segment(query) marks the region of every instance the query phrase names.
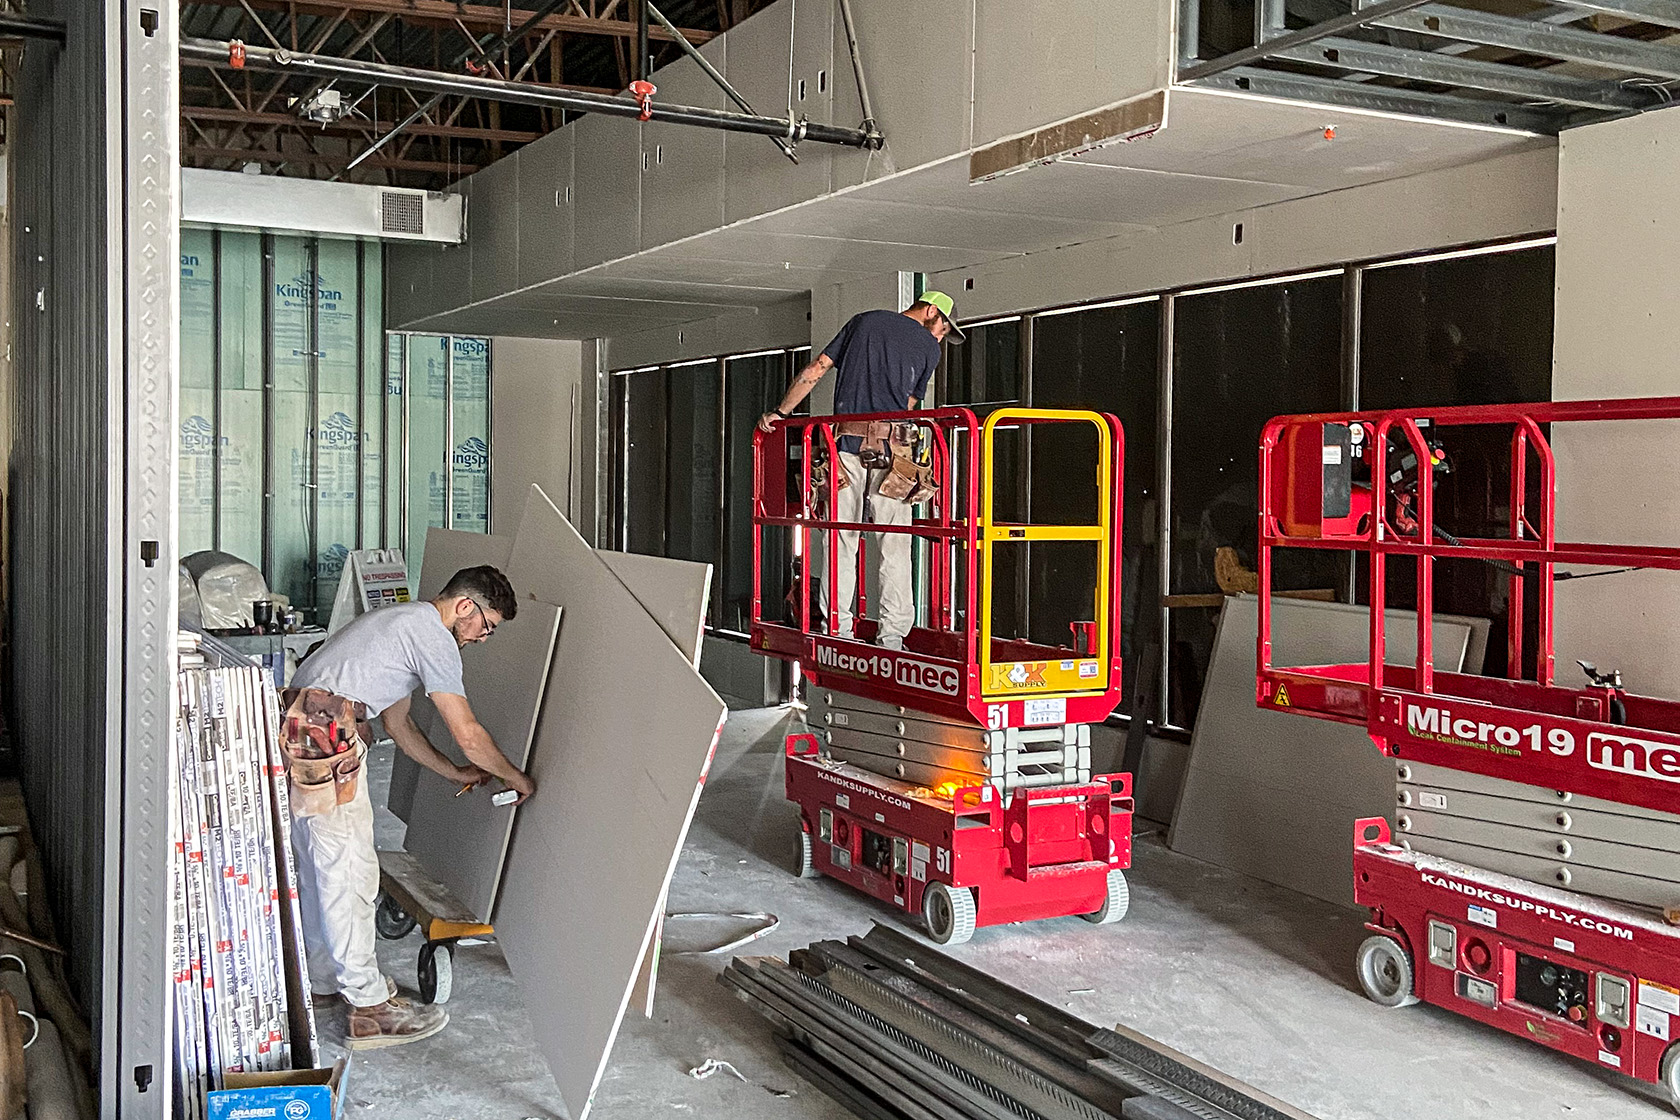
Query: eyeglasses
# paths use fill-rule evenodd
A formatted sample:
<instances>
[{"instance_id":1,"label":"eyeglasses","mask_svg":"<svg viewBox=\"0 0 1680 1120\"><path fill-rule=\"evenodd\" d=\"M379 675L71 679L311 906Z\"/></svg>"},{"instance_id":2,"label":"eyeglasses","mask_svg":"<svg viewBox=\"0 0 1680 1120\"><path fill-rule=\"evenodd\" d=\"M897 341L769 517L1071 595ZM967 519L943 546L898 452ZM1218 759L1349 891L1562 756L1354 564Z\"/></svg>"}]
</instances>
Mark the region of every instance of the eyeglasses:
<instances>
[{"instance_id":1,"label":"eyeglasses","mask_svg":"<svg viewBox=\"0 0 1680 1120\"><path fill-rule=\"evenodd\" d=\"M497 624L491 623L482 605L475 599L469 598L469 602L471 602L479 614L483 628L483 632L479 640L486 640L495 633Z\"/></svg>"}]
</instances>

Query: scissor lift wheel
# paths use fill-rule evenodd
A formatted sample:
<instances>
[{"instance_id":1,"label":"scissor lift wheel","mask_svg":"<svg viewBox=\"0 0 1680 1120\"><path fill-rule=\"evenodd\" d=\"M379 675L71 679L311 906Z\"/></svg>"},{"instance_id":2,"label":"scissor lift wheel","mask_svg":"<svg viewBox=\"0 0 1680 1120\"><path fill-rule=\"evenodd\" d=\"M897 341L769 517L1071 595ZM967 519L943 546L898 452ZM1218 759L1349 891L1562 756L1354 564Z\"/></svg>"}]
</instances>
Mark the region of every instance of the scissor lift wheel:
<instances>
[{"instance_id":1,"label":"scissor lift wheel","mask_svg":"<svg viewBox=\"0 0 1680 1120\"><path fill-rule=\"evenodd\" d=\"M1396 939L1378 934L1365 939L1357 953L1357 973L1363 992L1374 1002L1387 1008L1400 1008L1420 1002L1414 992L1414 970L1409 952Z\"/></svg>"},{"instance_id":2,"label":"scissor lift wheel","mask_svg":"<svg viewBox=\"0 0 1680 1120\"><path fill-rule=\"evenodd\" d=\"M376 929L380 937L387 940L400 940L416 929L418 925L417 920L402 909L400 905L389 895L381 891L378 897L376 908Z\"/></svg>"},{"instance_id":3,"label":"scissor lift wheel","mask_svg":"<svg viewBox=\"0 0 1680 1120\"><path fill-rule=\"evenodd\" d=\"M814 865L813 852L813 843L810 833L802 827L798 833L796 852L796 872L800 878L812 878L819 877L821 873Z\"/></svg>"},{"instance_id":4,"label":"scissor lift wheel","mask_svg":"<svg viewBox=\"0 0 1680 1120\"><path fill-rule=\"evenodd\" d=\"M1109 924L1117 922L1125 917L1129 908L1129 888L1123 872L1118 869L1113 869L1108 872L1105 899L1103 904L1098 910L1081 916L1085 920L1094 924Z\"/></svg>"},{"instance_id":5,"label":"scissor lift wheel","mask_svg":"<svg viewBox=\"0 0 1680 1120\"><path fill-rule=\"evenodd\" d=\"M976 929L977 907L975 896L971 888L960 887L954 888L937 881L929 884L923 894L923 915L930 937L938 944L963 944L971 938Z\"/></svg>"},{"instance_id":6,"label":"scissor lift wheel","mask_svg":"<svg viewBox=\"0 0 1680 1120\"><path fill-rule=\"evenodd\" d=\"M448 942L427 942L422 947L419 954L417 973L420 992L423 1002L430 1004L447 1003L452 993L452 966L453 944Z\"/></svg>"}]
</instances>

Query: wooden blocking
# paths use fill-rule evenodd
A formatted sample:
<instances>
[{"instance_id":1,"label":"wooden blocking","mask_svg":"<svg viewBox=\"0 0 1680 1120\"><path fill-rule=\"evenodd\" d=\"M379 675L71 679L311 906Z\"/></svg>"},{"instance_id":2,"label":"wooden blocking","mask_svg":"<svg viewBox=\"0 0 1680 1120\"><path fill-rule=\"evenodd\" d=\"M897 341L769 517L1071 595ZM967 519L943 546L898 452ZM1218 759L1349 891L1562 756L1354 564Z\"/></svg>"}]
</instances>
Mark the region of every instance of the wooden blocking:
<instances>
[{"instance_id":1,"label":"wooden blocking","mask_svg":"<svg viewBox=\"0 0 1680 1120\"><path fill-rule=\"evenodd\" d=\"M490 923L517 807L498 808L490 804L491 789L476 789L460 795L461 786L428 770L419 771L405 847L438 882L456 895L480 923ZM463 650L463 681L475 716L516 767L526 767L548 678L549 665L561 621L559 608L550 604L526 600L514 619L504 621L491 639ZM459 766L468 761L429 701L430 716L422 729L433 744Z\"/></svg>"},{"instance_id":2,"label":"wooden blocking","mask_svg":"<svg viewBox=\"0 0 1680 1120\"><path fill-rule=\"evenodd\" d=\"M571 1116L585 1120L624 1013L721 729L726 708L671 639L537 487L533 487L515 538L509 574L521 596L554 603L565 612L530 762L538 793L522 808L510 849L495 925L506 956L525 993L537 1037Z\"/></svg>"},{"instance_id":3,"label":"wooden blocking","mask_svg":"<svg viewBox=\"0 0 1680 1120\"><path fill-rule=\"evenodd\" d=\"M0 991L0 1108L4 1117L11 1118L21 1114L27 1101L27 1076L24 1052L25 1040L17 1002L9 991Z\"/></svg>"}]
</instances>

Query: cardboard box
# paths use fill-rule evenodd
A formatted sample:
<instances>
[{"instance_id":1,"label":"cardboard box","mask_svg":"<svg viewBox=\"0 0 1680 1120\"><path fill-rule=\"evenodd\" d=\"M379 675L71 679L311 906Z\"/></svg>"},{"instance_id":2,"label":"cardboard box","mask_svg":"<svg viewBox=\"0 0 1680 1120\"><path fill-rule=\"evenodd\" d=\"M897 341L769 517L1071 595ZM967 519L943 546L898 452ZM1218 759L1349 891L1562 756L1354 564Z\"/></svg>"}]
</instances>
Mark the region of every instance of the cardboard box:
<instances>
[{"instance_id":1,"label":"cardboard box","mask_svg":"<svg viewBox=\"0 0 1680 1120\"><path fill-rule=\"evenodd\" d=\"M344 1059L329 1069L251 1073L227 1073L224 1079L226 1089L207 1093L208 1120L337 1120L342 1111L342 1087L347 1064Z\"/></svg>"}]
</instances>

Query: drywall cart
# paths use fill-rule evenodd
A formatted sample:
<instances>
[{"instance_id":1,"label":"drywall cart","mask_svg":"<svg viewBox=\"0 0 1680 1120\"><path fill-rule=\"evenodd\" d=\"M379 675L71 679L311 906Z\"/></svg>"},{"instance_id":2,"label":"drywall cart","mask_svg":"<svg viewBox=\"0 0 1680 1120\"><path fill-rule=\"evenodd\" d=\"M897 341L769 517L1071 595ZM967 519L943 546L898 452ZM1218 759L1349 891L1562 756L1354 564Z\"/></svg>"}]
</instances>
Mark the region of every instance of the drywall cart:
<instances>
[{"instance_id":1,"label":"drywall cart","mask_svg":"<svg viewBox=\"0 0 1680 1120\"><path fill-rule=\"evenodd\" d=\"M904 527L837 520L844 433L835 417L795 418L755 437L752 644L757 651L794 662L810 684L812 732L787 739L786 793L801 809L796 863L802 875L825 874L923 918L934 941L957 944L986 925L1077 914L1096 922L1115 922L1126 912L1132 802L1130 775L1091 774L1090 725L1106 719L1120 699L1119 593L1123 434L1114 416L1092 412L1001 408L982 420L966 408L844 418L844 424L897 425L911 464L925 468L930 492ZM1024 587L1025 552L1056 549L1063 576L1089 591L1060 636L1038 641L994 634L994 600ZM874 643L878 624L865 618L870 554L889 533L909 535L918 563L919 619L898 650ZM1058 437L1082 441L1083 477L1058 479L1058 505L1078 511L1068 524L1039 524L998 516L999 507L1018 500L1022 465L1032 446ZM840 534L860 532L857 622L851 634L833 632L840 605L834 581L806 577L820 553L830 574L840 568ZM765 593L767 541L792 557L792 591Z\"/></svg>"},{"instance_id":2,"label":"drywall cart","mask_svg":"<svg viewBox=\"0 0 1680 1120\"><path fill-rule=\"evenodd\" d=\"M1260 454L1258 705L1363 726L1380 751L1399 760L1395 825L1376 817L1355 823L1353 866L1356 900L1370 908L1369 936L1357 954L1358 979L1372 1001L1391 1007L1426 1001L1665 1088L1680 1109L1680 935L1662 913L1680 900L1680 703L1628 693L1618 672L1601 672L1585 661L1579 687L1555 680L1553 613L1557 582L1587 575L1680 567L1680 548L1582 543L1557 537L1558 463L1605 472L1604 454L1632 457L1631 423L1680 419L1680 398L1292 416L1274 420L1263 432ZM1361 663L1280 667L1272 664L1272 573L1279 549L1330 549L1353 553L1369 613L1369 658ZM1431 664L1435 565L1467 560L1494 566L1506 585L1506 677L1445 672ZM1454 441L1475 443L1503 489L1504 529L1457 536L1437 518L1436 486L1452 465ZM1385 647L1385 609L1417 608L1415 651ZM1673 444L1646 425L1650 448L1671 457ZM1654 465L1616 462L1627 473ZM1577 524L1594 514L1577 507Z\"/></svg>"},{"instance_id":3,"label":"drywall cart","mask_svg":"<svg viewBox=\"0 0 1680 1120\"><path fill-rule=\"evenodd\" d=\"M424 939L417 956L417 980L423 1002L441 1004L449 1001L453 984L453 951L458 941L494 937L494 927L481 922L448 890L430 878L410 853L383 849L377 853L380 867L380 891L376 904L376 930L383 939L400 940L419 927Z\"/></svg>"}]
</instances>

